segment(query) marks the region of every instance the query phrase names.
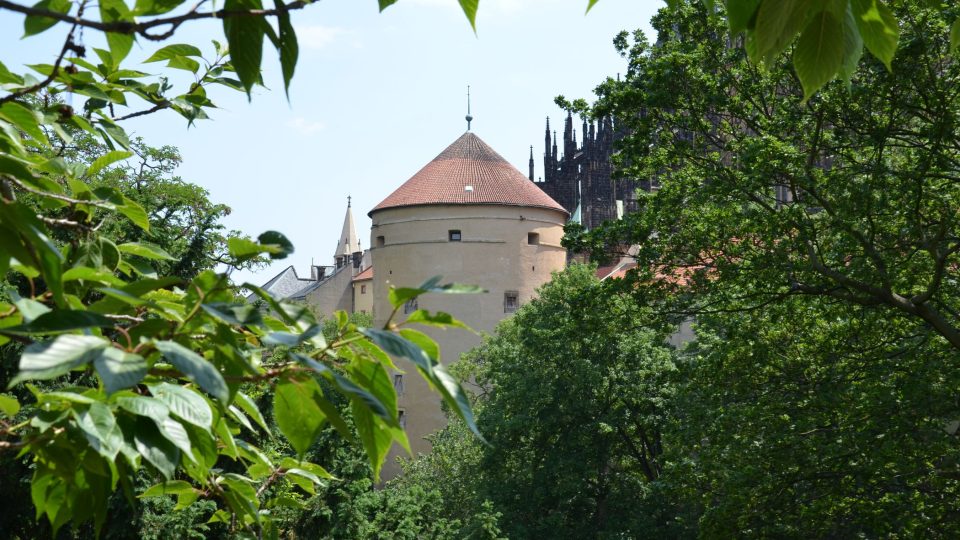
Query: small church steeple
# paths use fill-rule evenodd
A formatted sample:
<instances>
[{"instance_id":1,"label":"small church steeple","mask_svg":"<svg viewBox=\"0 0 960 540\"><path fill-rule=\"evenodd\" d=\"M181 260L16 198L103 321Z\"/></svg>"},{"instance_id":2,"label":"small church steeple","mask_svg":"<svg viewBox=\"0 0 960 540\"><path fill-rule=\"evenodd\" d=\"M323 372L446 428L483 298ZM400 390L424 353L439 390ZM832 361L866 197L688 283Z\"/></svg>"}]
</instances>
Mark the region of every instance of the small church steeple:
<instances>
[{"instance_id":1,"label":"small church steeple","mask_svg":"<svg viewBox=\"0 0 960 540\"><path fill-rule=\"evenodd\" d=\"M348 202L341 234L334 256L337 269L349 263L356 253L360 253L361 251L352 214L352 198L348 195Z\"/></svg>"}]
</instances>

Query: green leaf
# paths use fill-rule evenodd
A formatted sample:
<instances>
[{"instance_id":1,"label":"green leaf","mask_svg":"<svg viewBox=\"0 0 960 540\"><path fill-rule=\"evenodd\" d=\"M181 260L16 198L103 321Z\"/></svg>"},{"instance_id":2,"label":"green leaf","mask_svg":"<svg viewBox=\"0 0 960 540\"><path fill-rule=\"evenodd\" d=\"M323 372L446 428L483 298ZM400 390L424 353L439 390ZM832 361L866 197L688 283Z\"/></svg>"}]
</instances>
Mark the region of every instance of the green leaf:
<instances>
[{"instance_id":1,"label":"green leaf","mask_svg":"<svg viewBox=\"0 0 960 540\"><path fill-rule=\"evenodd\" d=\"M249 430L251 432L255 433L256 431L251 423L244 413L237 407L231 404L227 409L228 414L238 423Z\"/></svg>"},{"instance_id":2,"label":"green leaf","mask_svg":"<svg viewBox=\"0 0 960 540\"><path fill-rule=\"evenodd\" d=\"M408 301L426 293L469 294L483 293L487 291L481 287L477 286L452 283L440 285L441 276L434 276L415 288L404 287L391 289L388 294L391 304L395 307L401 306Z\"/></svg>"},{"instance_id":3,"label":"green leaf","mask_svg":"<svg viewBox=\"0 0 960 540\"><path fill-rule=\"evenodd\" d=\"M66 305L63 293L62 272L62 265L64 257L57 245L46 235L45 228L35 213L26 206L17 204L13 205L5 204L0 206L0 221L10 228L18 232L32 248L33 255L38 261L44 280L56 303L60 306ZM21 264L28 264L28 261L20 261Z\"/></svg>"},{"instance_id":4,"label":"green leaf","mask_svg":"<svg viewBox=\"0 0 960 540\"><path fill-rule=\"evenodd\" d=\"M235 397L235 404L237 405L261 427L265 432L269 433L270 431L266 424L265 419L254 401L248 396L242 392L238 392Z\"/></svg>"},{"instance_id":5,"label":"green leaf","mask_svg":"<svg viewBox=\"0 0 960 540\"><path fill-rule=\"evenodd\" d=\"M0 106L0 118L4 118L35 140L46 146L50 144L46 135L40 127L42 116L36 111L18 102L8 102Z\"/></svg>"},{"instance_id":6,"label":"green leaf","mask_svg":"<svg viewBox=\"0 0 960 540\"><path fill-rule=\"evenodd\" d=\"M180 495L186 493L191 493L196 492L195 488L188 482L181 480L173 480L156 484L152 486L137 497L142 498L146 498L170 495Z\"/></svg>"},{"instance_id":7,"label":"green leaf","mask_svg":"<svg viewBox=\"0 0 960 540\"><path fill-rule=\"evenodd\" d=\"M0 394L0 412L1 412L8 417L12 418L20 411L20 405L18 401L15 397L5 394Z\"/></svg>"},{"instance_id":8,"label":"green leaf","mask_svg":"<svg viewBox=\"0 0 960 540\"><path fill-rule=\"evenodd\" d=\"M157 341L154 346L161 351L164 357L188 378L195 382L212 396L225 403L229 401L229 390L221 374L209 361L192 351L175 342L169 341Z\"/></svg>"},{"instance_id":9,"label":"green leaf","mask_svg":"<svg viewBox=\"0 0 960 540\"><path fill-rule=\"evenodd\" d=\"M43 32L58 23L57 19L35 15L28 15L24 20L24 37L34 35ZM42 0L32 6L36 9L41 10L51 11L64 14L69 12L72 5L71 0Z\"/></svg>"},{"instance_id":10,"label":"green leaf","mask_svg":"<svg viewBox=\"0 0 960 540\"><path fill-rule=\"evenodd\" d=\"M245 238L233 237L229 238L227 242L229 254L240 261L249 260L263 253L269 254L272 259L281 259L293 252L293 246L285 236L275 231L268 231L258 236L259 243Z\"/></svg>"},{"instance_id":11,"label":"green leaf","mask_svg":"<svg viewBox=\"0 0 960 540\"><path fill-rule=\"evenodd\" d=\"M19 311L24 321L29 322L46 313L50 313L50 308L30 298L21 298L18 296L14 296L13 301L13 305L17 307L17 311Z\"/></svg>"},{"instance_id":12,"label":"green leaf","mask_svg":"<svg viewBox=\"0 0 960 540\"><path fill-rule=\"evenodd\" d=\"M270 255L271 259L282 259L294 252L294 248L291 242L282 234L276 231L267 231L258 236L258 240L261 246L263 246Z\"/></svg>"},{"instance_id":13,"label":"green leaf","mask_svg":"<svg viewBox=\"0 0 960 540\"><path fill-rule=\"evenodd\" d=\"M951 26L950 35L950 47L951 53L956 54L960 48L960 18L956 19Z\"/></svg>"},{"instance_id":14,"label":"green leaf","mask_svg":"<svg viewBox=\"0 0 960 540\"><path fill-rule=\"evenodd\" d=\"M302 306L284 303L279 302L263 289L250 283L244 283L241 288L248 290L265 302L270 307L274 314L278 315L286 324L291 325L296 324L301 318L305 314L310 312Z\"/></svg>"},{"instance_id":15,"label":"green leaf","mask_svg":"<svg viewBox=\"0 0 960 540\"><path fill-rule=\"evenodd\" d=\"M783 51L799 32L803 29L809 5L805 0L767 0L762 2L757 11L754 33L756 41L756 53L755 62L762 60L769 61Z\"/></svg>"},{"instance_id":16,"label":"green leaf","mask_svg":"<svg viewBox=\"0 0 960 540\"><path fill-rule=\"evenodd\" d=\"M585 13L589 13L590 11L599 0L588 0L588 5L586 9Z\"/></svg>"},{"instance_id":17,"label":"green leaf","mask_svg":"<svg viewBox=\"0 0 960 540\"><path fill-rule=\"evenodd\" d=\"M237 446L226 420L221 418L214 428L214 430L219 440L223 443L223 447L220 451L220 453L229 457L232 459L236 459L238 455L238 451Z\"/></svg>"},{"instance_id":18,"label":"green leaf","mask_svg":"<svg viewBox=\"0 0 960 540\"><path fill-rule=\"evenodd\" d=\"M299 334L288 332L272 332L266 335L263 339L263 344L270 346L278 346L295 347L304 343L316 337L322 337L322 328L318 325L312 325L305 331Z\"/></svg>"},{"instance_id":19,"label":"green leaf","mask_svg":"<svg viewBox=\"0 0 960 540\"><path fill-rule=\"evenodd\" d=\"M223 20L224 33L228 41L231 63L249 98L253 85L259 82L265 23L261 17L230 17ZM225 0L224 8L229 11L244 11L263 8L260 0Z\"/></svg>"},{"instance_id":20,"label":"green leaf","mask_svg":"<svg viewBox=\"0 0 960 540\"><path fill-rule=\"evenodd\" d=\"M277 48L279 52L285 91L289 101L289 84L293 77L298 57L298 44L296 34L290 20L289 12L281 10L277 18L279 30L279 43ZM273 0L278 9L284 5L283 0Z\"/></svg>"},{"instance_id":21,"label":"green leaf","mask_svg":"<svg viewBox=\"0 0 960 540\"><path fill-rule=\"evenodd\" d=\"M202 53L200 49L192 45L186 44L173 44L161 48L143 62L148 63L169 60L173 58L185 56L191 56L202 57Z\"/></svg>"},{"instance_id":22,"label":"green leaf","mask_svg":"<svg viewBox=\"0 0 960 540\"><path fill-rule=\"evenodd\" d=\"M135 446L138 453L158 470L168 480L172 478L180 459L180 450L162 435L154 422L142 417L138 417L136 427L133 433Z\"/></svg>"},{"instance_id":23,"label":"green leaf","mask_svg":"<svg viewBox=\"0 0 960 540\"><path fill-rule=\"evenodd\" d=\"M430 311L419 309L409 315L405 322L410 323L415 323L445 328L446 327L454 327L472 331L466 324L447 313L443 312L430 313Z\"/></svg>"},{"instance_id":24,"label":"green leaf","mask_svg":"<svg viewBox=\"0 0 960 540\"><path fill-rule=\"evenodd\" d=\"M290 443L299 456L303 456L315 440L322 429L326 416L318 405L318 401L325 401L320 387L312 377L302 376L283 380L278 383L275 390L273 406L274 410L274 417L281 432Z\"/></svg>"},{"instance_id":25,"label":"green leaf","mask_svg":"<svg viewBox=\"0 0 960 540\"><path fill-rule=\"evenodd\" d=\"M337 480L337 478L320 465L305 461L299 461L289 457L284 457L280 463L280 467L287 469L292 469L296 468L305 470L321 478L333 480Z\"/></svg>"},{"instance_id":26,"label":"green leaf","mask_svg":"<svg viewBox=\"0 0 960 540\"><path fill-rule=\"evenodd\" d=\"M294 475L299 476L305 478L309 480L318 486L325 486L327 483L320 479L320 477L311 472L298 468L288 468L285 474L290 475Z\"/></svg>"},{"instance_id":27,"label":"green leaf","mask_svg":"<svg viewBox=\"0 0 960 540\"><path fill-rule=\"evenodd\" d=\"M852 9L848 5L846 10L842 13L843 19L843 39L844 55L842 65L838 72L839 78L849 86L858 66L863 54L864 46L860 31L857 26Z\"/></svg>"},{"instance_id":28,"label":"green leaf","mask_svg":"<svg viewBox=\"0 0 960 540\"><path fill-rule=\"evenodd\" d=\"M471 25L471 27L476 33L476 16L479 0L459 0L459 3L464 13Z\"/></svg>"},{"instance_id":29,"label":"green leaf","mask_svg":"<svg viewBox=\"0 0 960 540\"><path fill-rule=\"evenodd\" d=\"M389 390L381 387L380 390L388 395L385 401L381 399L325 365L304 355L293 353L291 356L312 369L329 381L343 395L351 399L358 399L379 416L390 422L396 419L396 394L388 377L387 382ZM379 362L366 362L366 364L373 364L380 366ZM367 370L375 369L371 367Z\"/></svg>"},{"instance_id":30,"label":"green leaf","mask_svg":"<svg viewBox=\"0 0 960 540\"><path fill-rule=\"evenodd\" d=\"M379 474L383 463L393 443L393 437L389 429L382 425L378 419L368 408L356 401L352 401L351 405L356 431L368 457L369 461L374 473L374 480L379 481Z\"/></svg>"},{"instance_id":31,"label":"green leaf","mask_svg":"<svg viewBox=\"0 0 960 540\"><path fill-rule=\"evenodd\" d=\"M804 91L804 99L808 99L819 89L833 78L842 67L845 56L843 25L830 11L824 10L816 15L802 33L794 49L793 60L794 66Z\"/></svg>"},{"instance_id":32,"label":"green leaf","mask_svg":"<svg viewBox=\"0 0 960 540\"><path fill-rule=\"evenodd\" d=\"M190 459L194 460L191 443L187 432L181 424L175 420L169 417L154 420L162 436L175 446L185 455Z\"/></svg>"},{"instance_id":33,"label":"green leaf","mask_svg":"<svg viewBox=\"0 0 960 540\"><path fill-rule=\"evenodd\" d=\"M170 411L183 420L204 429L209 432L213 424L213 413L207 401L198 393L188 388L167 383L161 383L150 386L151 392L156 399L168 407Z\"/></svg>"},{"instance_id":34,"label":"green leaf","mask_svg":"<svg viewBox=\"0 0 960 540\"><path fill-rule=\"evenodd\" d=\"M28 181L34 178L33 173L21 162L10 158L6 156L0 155L0 173L5 173L15 177L16 178ZM19 141L19 136L13 134L17 141Z\"/></svg>"},{"instance_id":35,"label":"green leaf","mask_svg":"<svg viewBox=\"0 0 960 540\"><path fill-rule=\"evenodd\" d=\"M262 323L262 317L258 309L252 304L231 304L219 302L218 303L202 304L201 307L205 312L218 319L228 324L241 325L256 325Z\"/></svg>"},{"instance_id":36,"label":"green leaf","mask_svg":"<svg viewBox=\"0 0 960 540\"><path fill-rule=\"evenodd\" d=\"M851 0L851 5L856 23L864 43L869 51L876 57L883 62L887 69L891 71L891 63L897 49L899 38L899 27L897 19L890 9L878 0Z\"/></svg>"},{"instance_id":37,"label":"green leaf","mask_svg":"<svg viewBox=\"0 0 960 540\"><path fill-rule=\"evenodd\" d=\"M398 0L378 0L378 4L380 12L381 12L388 7L394 4Z\"/></svg>"},{"instance_id":38,"label":"green leaf","mask_svg":"<svg viewBox=\"0 0 960 540\"><path fill-rule=\"evenodd\" d=\"M125 1L126 0L98 0L100 10L101 20L105 23L116 22L120 21L127 22L133 22L133 17ZM106 37L113 59L113 65L118 66L129 53L133 45L134 37L132 34L125 34L113 32L106 32Z\"/></svg>"},{"instance_id":39,"label":"green leaf","mask_svg":"<svg viewBox=\"0 0 960 540\"><path fill-rule=\"evenodd\" d=\"M184 0L137 0L134 9L133 14L138 16L147 15L160 15L168 12L183 4Z\"/></svg>"},{"instance_id":40,"label":"green leaf","mask_svg":"<svg viewBox=\"0 0 960 540\"><path fill-rule=\"evenodd\" d=\"M141 205L125 196L123 196L123 204L118 206L116 210L129 219L136 225L145 231L149 231L150 227L148 215Z\"/></svg>"},{"instance_id":41,"label":"green leaf","mask_svg":"<svg viewBox=\"0 0 960 540\"><path fill-rule=\"evenodd\" d=\"M120 285L124 282L116 277L113 273L99 270L84 266L68 269L63 275L63 282L82 280L110 285Z\"/></svg>"},{"instance_id":42,"label":"green leaf","mask_svg":"<svg viewBox=\"0 0 960 540\"><path fill-rule=\"evenodd\" d=\"M134 386L140 382L147 374L148 367L145 359L139 355L126 352L116 348L111 347L104 349L94 361L94 367L103 381L107 393L111 394L122 389Z\"/></svg>"},{"instance_id":43,"label":"green leaf","mask_svg":"<svg viewBox=\"0 0 960 540\"><path fill-rule=\"evenodd\" d=\"M52 340L29 345L24 351L20 359L19 370L9 385L11 387L25 380L41 380L55 378L68 372L72 369L89 362L97 356L101 350L109 346L109 341L101 337L82 335L68 335L59 335Z\"/></svg>"},{"instance_id":44,"label":"green leaf","mask_svg":"<svg viewBox=\"0 0 960 540\"><path fill-rule=\"evenodd\" d=\"M89 177L92 177L108 166L114 163L128 158L134 154L128 151L124 151L114 150L115 151L110 151L94 160L86 170L85 175Z\"/></svg>"},{"instance_id":45,"label":"green leaf","mask_svg":"<svg viewBox=\"0 0 960 540\"><path fill-rule=\"evenodd\" d=\"M129 242L117 246L121 252L138 256L154 260L164 260L173 261L178 259L173 257L162 248L154 244L143 242Z\"/></svg>"},{"instance_id":46,"label":"green leaf","mask_svg":"<svg viewBox=\"0 0 960 540\"><path fill-rule=\"evenodd\" d=\"M119 407L138 416L142 416L155 421L159 421L168 416L170 411L168 406L158 399L152 397L142 396L122 396L115 399Z\"/></svg>"},{"instance_id":47,"label":"green leaf","mask_svg":"<svg viewBox=\"0 0 960 540\"><path fill-rule=\"evenodd\" d=\"M109 120L103 119L98 122L101 130L102 130L101 135L106 135L104 138L105 143L113 149L111 139L119 144L124 148L130 149L130 143L129 138L124 130L120 126Z\"/></svg>"},{"instance_id":48,"label":"green leaf","mask_svg":"<svg viewBox=\"0 0 960 540\"><path fill-rule=\"evenodd\" d=\"M77 425L80 427L92 448L106 459L112 461L119 452L123 441L123 435L110 408L101 402L93 402L87 409L76 412Z\"/></svg>"},{"instance_id":49,"label":"green leaf","mask_svg":"<svg viewBox=\"0 0 960 540\"><path fill-rule=\"evenodd\" d=\"M110 319L99 314L87 311L65 310L49 311L38 316L30 322L22 325L6 328L0 328L0 333L15 335L40 335L67 332L82 329L101 327L102 328L112 327L115 323Z\"/></svg>"},{"instance_id":50,"label":"green leaf","mask_svg":"<svg viewBox=\"0 0 960 540\"><path fill-rule=\"evenodd\" d=\"M732 35L736 35L745 30L754 29L755 19L762 0L727 0L726 4L729 29Z\"/></svg>"},{"instance_id":51,"label":"green leaf","mask_svg":"<svg viewBox=\"0 0 960 540\"><path fill-rule=\"evenodd\" d=\"M435 354L428 354L427 350L434 351L437 345L425 334L409 329L402 330L399 336L391 332L372 328L363 328L359 330L388 354L405 358L414 363L418 370L431 385L440 393L444 400L464 421L471 431L482 439L475 422L468 398L458 383L435 358Z\"/></svg>"}]
</instances>

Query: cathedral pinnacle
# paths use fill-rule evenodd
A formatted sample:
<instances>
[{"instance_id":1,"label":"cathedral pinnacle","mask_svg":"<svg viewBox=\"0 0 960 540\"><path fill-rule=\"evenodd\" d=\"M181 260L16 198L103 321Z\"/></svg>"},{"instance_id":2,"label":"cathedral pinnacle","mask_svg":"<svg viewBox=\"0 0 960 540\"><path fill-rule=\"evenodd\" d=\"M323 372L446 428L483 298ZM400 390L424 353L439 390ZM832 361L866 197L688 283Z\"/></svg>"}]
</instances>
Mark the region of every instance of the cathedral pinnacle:
<instances>
[{"instance_id":1,"label":"cathedral pinnacle","mask_svg":"<svg viewBox=\"0 0 960 540\"><path fill-rule=\"evenodd\" d=\"M470 131L473 118L471 115L470 104L470 87L468 84L467 93L467 114L465 118L467 122L467 131Z\"/></svg>"}]
</instances>

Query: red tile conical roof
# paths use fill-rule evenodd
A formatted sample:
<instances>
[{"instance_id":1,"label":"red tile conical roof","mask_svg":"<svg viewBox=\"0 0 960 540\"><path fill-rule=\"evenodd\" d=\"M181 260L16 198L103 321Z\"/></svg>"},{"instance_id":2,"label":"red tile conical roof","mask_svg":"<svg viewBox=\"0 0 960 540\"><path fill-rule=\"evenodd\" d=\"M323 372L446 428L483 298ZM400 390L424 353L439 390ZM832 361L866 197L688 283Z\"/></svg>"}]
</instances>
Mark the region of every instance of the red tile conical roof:
<instances>
[{"instance_id":1,"label":"red tile conical roof","mask_svg":"<svg viewBox=\"0 0 960 540\"><path fill-rule=\"evenodd\" d=\"M566 210L472 132L466 132L429 163L374 208L369 214L388 208L408 206L446 204L482 204L537 207L552 209L568 214Z\"/></svg>"}]
</instances>

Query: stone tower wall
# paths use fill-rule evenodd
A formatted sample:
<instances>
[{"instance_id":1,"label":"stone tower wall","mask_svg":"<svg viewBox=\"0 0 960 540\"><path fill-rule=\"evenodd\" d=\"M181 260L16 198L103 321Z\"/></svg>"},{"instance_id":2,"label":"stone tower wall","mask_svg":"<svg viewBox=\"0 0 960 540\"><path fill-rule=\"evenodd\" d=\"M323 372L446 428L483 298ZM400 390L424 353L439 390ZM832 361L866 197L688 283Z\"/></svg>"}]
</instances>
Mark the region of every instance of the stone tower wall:
<instances>
[{"instance_id":1,"label":"stone tower wall","mask_svg":"<svg viewBox=\"0 0 960 540\"><path fill-rule=\"evenodd\" d=\"M566 251L560 244L566 217L561 211L538 208L491 205L434 205L390 208L373 212L371 236L372 255L374 270L373 291L375 325L383 325L392 308L388 300L389 286L415 286L436 275L443 275L443 281L478 285L488 289L487 293L475 295L428 294L419 299L418 308L450 313L479 332L492 332L498 322L511 314L505 312L505 292L516 292L521 305L534 297L536 289L551 279L551 273L565 268ZM403 392L399 397L400 407L404 412L408 437L415 454L430 450L425 436L443 427L446 421L441 411L439 398L416 373L410 365L401 367L408 372L402 379ZM431 329L422 329L439 343L445 365L457 360L461 354L480 344L480 337L462 330ZM387 479L397 473L392 455L383 471ZM450 231L460 231L461 241L450 241ZM531 234L538 235L536 244L529 244ZM403 320L403 308L397 317Z\"/></svg>"}]
</instances>

